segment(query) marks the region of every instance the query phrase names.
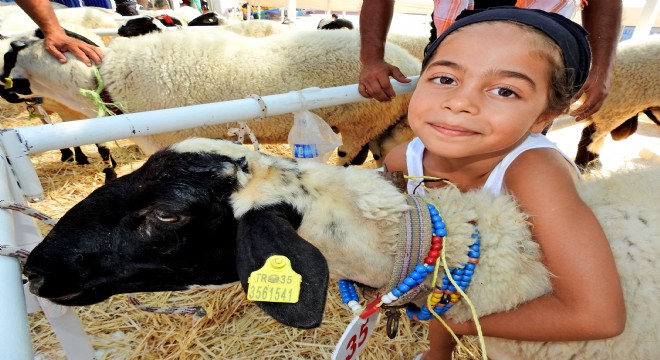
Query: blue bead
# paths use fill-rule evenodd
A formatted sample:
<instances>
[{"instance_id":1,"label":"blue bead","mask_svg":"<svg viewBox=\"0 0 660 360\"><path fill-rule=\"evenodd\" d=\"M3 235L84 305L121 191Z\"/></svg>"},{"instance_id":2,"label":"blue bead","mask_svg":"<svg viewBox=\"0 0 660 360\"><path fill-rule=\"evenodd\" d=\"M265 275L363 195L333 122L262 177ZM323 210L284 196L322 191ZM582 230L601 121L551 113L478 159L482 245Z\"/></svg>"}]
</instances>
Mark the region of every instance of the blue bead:
<instances>
[{"instance_id":1,"label":"blue bead","mask_svg":"<svg viewBox=\"0 0 660 360\"><path fill-rule=\"evenodd\" d=\"M427 263L427 266L425 266L427 270L427 273L434 271L435 266L433 265L428 265Z\"/></svg>"},{"instance_id":2,"label":"blue bead","mask_svg":"<svg viewBox=\"0 0 660 360\"><path fill-rule=\"evenodd\" d=\"M453 276L454 281L457 282L458 282L463 280L463 276L459 275L455 276Z\"/></svg>"},{"instance_id":3,"label":"blue bead","mask_svg":"<svg viewBox=\"0 0 660 360\"><path fill-rule=\"evenodd\" d=\"M447 235L447 231L445 229L441 229L437 231L435 231L435 234L439 236L443 236L443 237Z\"/></svg>"},{"instance_id":4,"label":"blue bead","mask_svg":"<svg viewBox=\"0 0 660 360\"><path fill-rule=\"evenodd\" d=\"M395 288L392 290L392 294L396 296L397 297L399 297L403 295L405 293L401 291L397 288Z\"/></svg>"},{"instance_id":5,"label":"blue bead","mask_svg":"<svg viewBox=\"0 0 660 360\"><path fill-rule=\"evenodd\" d=\"M469 281L461 281L459 285L463 288L467 287L470 283Z\"/></svg>"},{"instance_id":6,"label":"blue bead","mask_svg":"<svg viewBox=\"0 0 660 360\"><path fill-rule=\"evenodd\" d=\"M467 253L470 258L478 258L480 257L480 253L477 251L471 251Z\"/></svg>"},{"instance_id":7,"label":"blue bead","mask_svg":"<svg viewBox=\"0 0 660 360\"><path fill-rule=\"evenodd\" d=\"M464 271L464 276L466 276L471 277L474 273L474 271L466 268Z\"/></svg>"},{"instance_id":8,"label":"blue bead","mask_svg":"<svg viewBox=\"0 0 660 360\"><path fill-rule=\"evenodd\" d=\"M407 285L403 283L401 284L399 284L397 288L403 292L404 293L410 290L410 287Z\"/></svg>"},{"instance_id":9,"label":"blue bead","mask_svg":"<svg viewBox=\"0 0 660 360\"><path fill-rule=\"evenodd\" d=\"M433 222L434 226L434 229L445 229L446 227L445 223L441 220L439 221L435 221Z\"/></svg>"},{"instance_id":10,"label":"blue bead","mask_svg":"<svg viewBox=\"0 0 660 360\"><path fill-rule=\"evenodd\" d=\"M464 269L457 268L455 272L456 275L462 275L464 273Z\"/></svg>"},{"instance_id":11,"label":"blue bead","mask_svg":"<svg viewBox=\"0 0 660 360\"><path fill-rule=\"evenodd\" d=\"M413 279L418 280L416 279L422 278L426 276L426 273L422 274L416 271L414 271L410 273L410 277Z\"/></svg>"},{"instance_id":12,"label":"blue bead","mask_svg":"<svg viewBox=\"0 0 660 360\"><path fill-rule=\"evenodd\" d=\"M427 207L430 211L430 209L435 209L435 206L432 204L428 204L427 202Z\"/></svg>"},{"instance_id":13,"label":"blue bead","mask_svg":"<svg viewBox=\"0 0 660 360\"><path fill-rule=\"evenodd\" d=\"M471 263L467 263L464 268L470 270L474 271L475 267L475 264Z\"/></svg>"},{"instance_id":14,"label":"blue bead","mask_svg":"<svg viewBox=\"0 0 660 360\"><path fill-rule=\"evenodd\" d=\"M432 217L431 215L431 220L433 223L437 222L441 222L442 220L441 216L437 215L433 215Z\"/></svg>"},{"instance_id":15,"label":"blue bead","mask_svg":"<svg viewBox=\"0 0 660 360\"><path fill-rule=\"evenodd\" d=\"M480 246L478 244L474 244L469 247L469 248L474 251L478 251L476 252L480 251Z\"/></svg>"},{"instance_id":16,"label":"blue bead","mask_svg":"<svg viewBox=\"0 0 660 360\"><path fill-rule=\"evenodd\" d=\"M433 208L431 209L429 209L430 214L431 216L438 215L439 215L439 211L437 209Z\"/></svg>"},{"instance_id":17,"label":"blue bead","mask_svg":"<svg viewBox=\"0 0 660 360\"><path fill-rule=\"evenodd\" d=\"M453 285L448 285L448 290L453 291L457 290L456 289Z\"/></svg>"},{"instance_id":18,"label":"blue bead","mask_svg":"<svg viewBox=\"0 0 660 360\"><path fill-rule=\"evenodd\" d=\"M439 288L442 290L447 290L447 285L443 285Z\"/></svg>"},{"instance_id":19,"label":"blue bead","mask_svg":"<svg viewBox=\"0 0 660 360\"><path fill-rule=\"evenodd\" d=\"M414 270L415 271L419 273L423 273L426 274L428 272L427 269L424 265L420 264L417 264Z\"/></svg>"},{"instance_id":20,"label":"blue bead","mask_svg":"<svg viewBox=\"0 0 660 360\"><path fill-rule=\"evenodd\" d=\"M408 277L403 280L403 282L404 284L410 286L408 287L412 287L416 285L416 281L412 278Z\"/></svg>"}]
</instances>

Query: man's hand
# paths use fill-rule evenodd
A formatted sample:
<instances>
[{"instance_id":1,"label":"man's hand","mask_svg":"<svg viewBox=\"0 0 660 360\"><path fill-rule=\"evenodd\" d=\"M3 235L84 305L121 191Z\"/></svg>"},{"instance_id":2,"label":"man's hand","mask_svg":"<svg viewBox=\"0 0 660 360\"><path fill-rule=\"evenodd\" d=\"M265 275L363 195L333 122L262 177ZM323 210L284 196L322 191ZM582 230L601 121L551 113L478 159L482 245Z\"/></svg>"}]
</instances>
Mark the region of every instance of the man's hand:
<instances>
[{"instance_id":1,"label":"man's hand","mask_svg":"<svg viewBox=\"0 0 660 360\"><path fill-rule=\"evenodd\" d=\"M594 113L598 111L603 104L609 92L611 84L611 74L608 69L604 70L594 66L591 70L585 83L579 92L573 97L572 101L576 101L585 94L586 98L580 107L572 111L570 115L575 116L577 121L584 120Z\"/></svg>"},{"instance_id":2,"label":"man's hand","mask_svg":"<svg viewBox=\"0 0 660 360\"><path fill-rule=\"evenodd\" d=\"M390 76L399 82L406 83L411 81L401 72L399 68L381 60L362 64L362 68L360 73L358 90L361 95L366 98L373 98L379 101L384 102L392 100L396 95L390 83Z\"/></svg>"},{"instance_id":3,"label":"man's hand","mask_svg":"<svg viewBox=\"0 0 660 360\"><path fill-rule=\"evenodd\" d=\"M63 54L68 51L72 53L77 58L84 62L87 66L91 66L92 62L96 64L100 64L103 57L103 53L101 49L78 39L67 36L64 32L53 34L45 35L44 45L45 49L56 58L59 62L63 64L67 62L67 57Z\"/></svg>"}]
</instances>

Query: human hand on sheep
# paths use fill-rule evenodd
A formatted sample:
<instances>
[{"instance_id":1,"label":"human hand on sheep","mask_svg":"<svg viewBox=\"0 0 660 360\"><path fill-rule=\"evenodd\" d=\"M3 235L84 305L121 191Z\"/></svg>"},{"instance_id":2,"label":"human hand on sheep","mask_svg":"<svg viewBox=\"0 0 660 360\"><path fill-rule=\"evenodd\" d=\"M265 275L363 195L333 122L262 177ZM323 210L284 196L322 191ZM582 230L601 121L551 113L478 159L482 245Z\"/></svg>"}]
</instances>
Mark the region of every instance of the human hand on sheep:
<instances>
[{"instance_id":1,"label":"human hand on sheep","mask_svg":"<svg viewBox=\"0 0 660 360\"><path fill-rule=\"evenodd\" d=\"M368 98L373 98L384 103L391 100L397 95L391 85L389 77L391 76L396 80L403 83L407 83L411 81L401 72L399 68L388 63L381 59L368 62L362 62L360 73L358 90L363 97Z\"/></svg>"},{"instance_id":2,"label":"human hand on sheep","mask_svg":"<svg viewBox=\"0 0 660 360\"><path fill-rule=\"evenodd\" d=\"M88 66L92 66L92 62L98 65L101 63L103 56L103 51L98 47L87 43L83 41L69 36L63 31L53 32L45 34L44 45L45 49L61 63L63 64L67 62L67 58L63 53L70 52L77 58Z\"/></svg>"},{"instance_id":3,"label":"human hand on sheep","mask_svg":"<svg viewBox=\"0 0 660 360\"><path fill-rule=\"evenodd\" d=\"M572 101L577 101L584 96L583 103L569 114L575 116L575 120L578 121L584 120L599 110L605 101L610 89L612 73L607 67L601 67L594 64L585 83L578 93L573 97Z\"/></svg>"}]
</instances>

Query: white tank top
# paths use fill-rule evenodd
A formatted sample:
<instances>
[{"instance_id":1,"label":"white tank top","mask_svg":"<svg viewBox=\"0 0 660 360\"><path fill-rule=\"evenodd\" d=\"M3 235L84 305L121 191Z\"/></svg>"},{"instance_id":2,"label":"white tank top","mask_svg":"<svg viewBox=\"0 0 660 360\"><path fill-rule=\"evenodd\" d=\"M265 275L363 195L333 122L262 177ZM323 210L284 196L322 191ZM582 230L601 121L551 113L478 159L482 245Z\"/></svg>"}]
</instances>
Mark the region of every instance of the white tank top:
<instances>
[{"instance_id":1,"label":"white tank top","mask_svg":"<svg viewBox=\"0 0 660 360\"><path fill-rule=\"evenodd\" d=\"M576 176L579 176L580 172L574 162L553 143L544 136L539 134L530 134L522 143L503 158L501 162L497 164L490 174L483 187L496 196L504 193L503 181L505 172L509 166L520 154L529 149L542 148L548 148L555 149L574 167ZM420 139L416 137L407 145L406 158L408 176L423 176L423 165L422 161L425 147ZM421 195L425 193L423 187L419 186L417 181L409 179L407 183L407 190L409 194L416 194Z\"/></svg>"}]
</instances>

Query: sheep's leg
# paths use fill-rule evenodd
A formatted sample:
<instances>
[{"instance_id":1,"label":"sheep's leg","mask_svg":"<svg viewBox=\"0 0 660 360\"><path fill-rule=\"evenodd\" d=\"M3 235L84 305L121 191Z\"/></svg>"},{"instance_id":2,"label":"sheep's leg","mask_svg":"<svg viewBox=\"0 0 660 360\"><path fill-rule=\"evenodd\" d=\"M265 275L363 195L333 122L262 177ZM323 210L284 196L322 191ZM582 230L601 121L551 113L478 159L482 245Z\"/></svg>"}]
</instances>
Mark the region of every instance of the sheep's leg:
<instances>
[{"instance_id":1,"label":"sheep's leg","mask_svg":"<svg viewBox=\"0 0 660 360\"><path fill-rule=\"evenodd\" d=\"M369 152L369 144L364 144L356 156L351 160L350 165L361 165L365 162Z\"/></svg>"},{"instance_id":2,"label":"sheep's leg","mask_svg":"<svg viewBox=\"0 0 660 360\"><path fill-rule=\"evenodd\" d=\"M116 161L112 157L109 148L103 144L96 144L98 152L106 166L103 170L106 177L104 182L106 183L117 178L117 175L114 169L115 169L116 165Z\"/></svg>"},{"instance_id":3,"label":"sheep's leg","mask_svg":"<svg viewBox=\"0 0 660 360\"><path fill-rule=\"evenodd\" d=\"M597 167L600 165L599 155L588 150L589 145L591 145L593 141L592 136L596 131L596 126L592 123L584 128L581 134L581 137L579 142L575 160L576 165L583 171L587 169L588 166L592 166Z\"/></svg>"},{"instance_id":4,"label":"sheep's leg","mask_svg":"<svg viewBox=\"0 0 660 360\"><path fill-rule=\"evenodd\" d=\"M72 162L74 159L74 152L67 148L63 148L65 149L60 149L61 155L61 162Z\"/></svg>"},{"instance_id":5,"label":"sheep's leg","mask_svg":"<svg viewBox=\"0 0 660 360\"><path fill-rule=\"evenodd\" d=\"M638 127L638 118L637 114L636 114L611 131L610 134L613 140L618 141L625 139L636 132Z\"/></svg>"},{"instance_id":6,"label":"sheep's leg","mask_svg":"<svg viewBox=\"0 0 660 360\"><path fill-rule=\"evenodd\" d=\"M652 121L657 125L660 126L660 122L657 118L654 113L654 111L660 111L660 107L652 107L643 111L644 114Z\"/></svg>"},{"instance_id":7,"label":"sheep's leg","mask_svg":"<svg viewBox=\"0 0 660 360\"><path fill-rule=\"evenodd\" d=\"M381 152L382 150L380 146L380 142L379 139L374 139L376 140L373 140L368 143L368 147L372 154L375 161L376 160L380 165L381 156L382 158Z\"/></svg>"},{"instance_id":8,"label":"sheep's leg","mask_svg":"<svg viewBox=\"0 0 660 360\"><path fill-rule=\"evenodd\" d=\"M84 165L89 164L89 161L86 155L85 155L80 147L74 147L74 151L76 163L79 165Z\"/></svg>"}]
</instances>

